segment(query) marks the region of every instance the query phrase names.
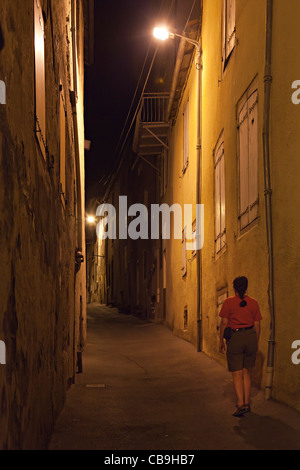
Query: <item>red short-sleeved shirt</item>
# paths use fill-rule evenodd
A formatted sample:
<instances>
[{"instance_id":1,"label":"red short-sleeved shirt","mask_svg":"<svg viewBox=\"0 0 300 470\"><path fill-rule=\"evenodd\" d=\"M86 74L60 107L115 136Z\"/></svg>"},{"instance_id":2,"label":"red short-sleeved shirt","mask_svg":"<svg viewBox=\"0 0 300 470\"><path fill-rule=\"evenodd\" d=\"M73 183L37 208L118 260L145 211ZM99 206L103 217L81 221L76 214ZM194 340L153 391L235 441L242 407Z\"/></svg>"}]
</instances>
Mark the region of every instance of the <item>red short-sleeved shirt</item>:
<instances>
[{"instance_id":1,"label":"red short-sleeved shirt","mask_svg":"<svg viewBox=\"0 0 300 470\"><path fill-rule=\"evenodd\" d=\"M241 300L240 297L235 295L226 299L223 304L223 305L219 314L220 317L228 319L228 327L233 329L246 327L254 325L254 322L259 321L262 319L258 303L256 300L246 295L244 299L248 304L244 307L240 307Z\"/></svg>"}]
</instances>

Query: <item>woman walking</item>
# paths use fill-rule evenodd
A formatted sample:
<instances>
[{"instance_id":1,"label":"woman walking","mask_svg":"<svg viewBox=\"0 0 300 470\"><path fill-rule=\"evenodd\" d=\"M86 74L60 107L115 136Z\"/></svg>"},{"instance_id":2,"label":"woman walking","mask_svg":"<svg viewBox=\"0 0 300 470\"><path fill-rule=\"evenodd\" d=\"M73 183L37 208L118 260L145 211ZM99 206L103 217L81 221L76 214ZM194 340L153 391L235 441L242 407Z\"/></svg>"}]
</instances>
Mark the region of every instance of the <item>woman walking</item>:
<instances>
[{"instance_id":1,"label":"woman walking","mask_svg":"<svg viewBox=\"0 0 300 470\"><path fill-rule=\"evenodd\" d=\"M232 416L241 416L250 411L250 402L251 380L249 369L255 366L256 355L258 348L260 333L260 322L262 318L259 307L258 302L246 294L248 286L248 281L246 277L242 276L235 279L233 284L235 295L225 300L219 315L222 319L220 330L220 352L225 353L225 347L224 330L227 346L227 359L228 369L233 375L233 382L237 400L237 408Z\"/></svg>"}]
</instances>

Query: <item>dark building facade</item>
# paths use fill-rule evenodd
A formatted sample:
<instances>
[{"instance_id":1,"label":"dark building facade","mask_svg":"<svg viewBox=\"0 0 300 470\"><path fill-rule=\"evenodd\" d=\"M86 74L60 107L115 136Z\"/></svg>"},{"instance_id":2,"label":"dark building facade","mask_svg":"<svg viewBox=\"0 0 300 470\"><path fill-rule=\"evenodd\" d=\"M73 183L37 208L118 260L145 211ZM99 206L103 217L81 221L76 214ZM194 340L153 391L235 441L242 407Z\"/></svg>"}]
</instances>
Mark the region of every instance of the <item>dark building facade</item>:
<instances>
[{"instance_id":1,"label":"dark building facade","mask_svg":"<svg viewBox=\"0 0 300 470\"><path fill-rule=\"evenodd\" d=\"M0 80L4 84L5 96L0 105L0 236L2 251L0 262L1 283L0 322L0 339L5 345L6 359L0 366L0 449L45 449L56 418L62 408L68 387L74 382L78 368L77 359L83 351L85 332L85 285L84 190L84 132L83 109L84 53L84 37L88 37L85 22L87 3L80 0L29 0L12 2L3 0L0 5Z\"/></svg>"}]
</instances>

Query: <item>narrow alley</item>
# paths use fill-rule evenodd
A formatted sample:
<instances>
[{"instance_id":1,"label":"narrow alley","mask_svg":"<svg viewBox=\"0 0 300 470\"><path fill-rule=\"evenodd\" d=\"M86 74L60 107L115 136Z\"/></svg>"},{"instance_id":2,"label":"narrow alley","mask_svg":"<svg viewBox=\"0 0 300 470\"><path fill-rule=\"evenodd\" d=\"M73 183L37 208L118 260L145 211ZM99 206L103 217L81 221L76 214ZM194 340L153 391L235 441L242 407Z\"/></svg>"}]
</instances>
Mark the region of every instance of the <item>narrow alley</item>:
<instances>
[{"instance_id":1,"label":"narrow alley","mask_svg":"<svg viewBox=\"0 0 300 470\"><path fill-rule=\"evenodd\" d=\"M133 452L220 450L254 450L300 450L300 246L299 189L300 159L299 0L88 0L0 0L0 450L91 450Z\"/></svg>"},{"instance_id":2,"label":"narrow alley","mask_svg":"<svg viewBox=\"0 0 300 470\"><path fill-rule=\"evenodd\" d=\"M207 450L299 449L300 414L288 407L272 401L265 401L263 392L254 389L252 399L253 412L242 418L231 417L235 404L231 376L225 368L202 353L197 353L192 345L174 335L166 327L143 320L131 315L121 314L118 310L98 304L89 304L88 309L88 321L87 342L83 365L83 373L79 374L67 397L66 404L58 420L48 449L53 450Z\"/></svg>"}]
</instances>

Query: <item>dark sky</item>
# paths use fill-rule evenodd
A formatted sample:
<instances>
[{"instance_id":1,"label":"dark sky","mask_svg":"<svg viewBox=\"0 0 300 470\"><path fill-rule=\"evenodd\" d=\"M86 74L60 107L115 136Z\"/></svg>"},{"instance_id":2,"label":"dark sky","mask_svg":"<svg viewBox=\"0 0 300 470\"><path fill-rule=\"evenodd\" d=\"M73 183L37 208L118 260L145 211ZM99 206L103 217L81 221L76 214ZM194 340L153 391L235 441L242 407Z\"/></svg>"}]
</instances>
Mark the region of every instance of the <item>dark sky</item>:
<instances>
[{"instance_id":1,"label":"dark sky","mask_svg":"<svg viewBox=\"0 0 300 470\"><path fill-rule=\"evenodd\" d=\"M95 54L94 65L86 67L85 88L85 138L92 141L91 151L86 153L86 200L87 210L91 205L91 200L100 196L103 192L103 183L112 168L116 149L135 91L152 36L152 32L160 10L162 0L95 0ZM154 52L153 46L150 53L150 62Z\"/></svg>"}]
</instances>

